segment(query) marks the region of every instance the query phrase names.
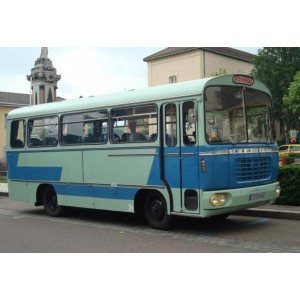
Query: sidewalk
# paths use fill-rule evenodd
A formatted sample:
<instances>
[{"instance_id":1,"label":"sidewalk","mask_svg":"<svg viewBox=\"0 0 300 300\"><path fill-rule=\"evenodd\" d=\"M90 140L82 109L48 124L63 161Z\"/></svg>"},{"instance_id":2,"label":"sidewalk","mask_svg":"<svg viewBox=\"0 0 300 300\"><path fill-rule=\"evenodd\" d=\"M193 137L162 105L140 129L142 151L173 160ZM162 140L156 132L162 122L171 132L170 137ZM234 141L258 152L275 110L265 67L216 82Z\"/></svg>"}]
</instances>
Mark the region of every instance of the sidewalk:
<instances>
[{"instance_id":1,"label":"sidewalk","mask_svg":"<svg viewBox=\"0 0 300 300\"><path fill-rule=\"evenodd\" d=\"M260 217L275 218L281 219L300 220L300 207L298 206L294 206L272 205L264 205L266 206L262 206L255 208L253 208L234 213L235 215L254 216ZM0 195L4 196L8 196L8 188L6 183L0 183Z\"/></svg>"},{"instance_id":2,"label":"sidewalk","mask_svg":"<svg viewBox=\"0 0 300 300\"><path fill-rule=\"evenodd\" d=\"M0 195L4 195L7 196L8 194L8 188L7 183L0 183Z\"/></svg>"}]
</instances>

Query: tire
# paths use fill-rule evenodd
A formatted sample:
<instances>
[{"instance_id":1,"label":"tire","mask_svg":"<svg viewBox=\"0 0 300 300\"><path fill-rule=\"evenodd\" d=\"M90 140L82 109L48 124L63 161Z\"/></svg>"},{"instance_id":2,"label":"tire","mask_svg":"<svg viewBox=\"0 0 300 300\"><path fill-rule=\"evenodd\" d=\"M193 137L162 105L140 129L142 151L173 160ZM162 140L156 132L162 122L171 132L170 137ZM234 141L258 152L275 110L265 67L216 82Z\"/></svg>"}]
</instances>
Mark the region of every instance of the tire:
<instances>
[{"instance_id":1,"label":"tire","mask_svg":"<svg viewBox=\"0 0 300 300\"><path fill-rule=\"evenodd\" d=\"M52 186L48 186L44 189L43 196L43 201L44 209L49 216L53 217L57 217L62 216L64 211L64 207L57 204L57 196L55 191L53 187Z\"/></svg>"},{"instance_id":2,"label":"tire","mask_svg":"<svg viewBox=\"0 0 300 300\"><path fill-rule=\"evenodd\" d=\"M146 220L150 227L161 230L170 228L171 224L171 217L167 212L167 206L166 202L164 198L161 194L157 193L151 193L146 199L144 203L144 213Z\"/></svg>"}]
</instances>

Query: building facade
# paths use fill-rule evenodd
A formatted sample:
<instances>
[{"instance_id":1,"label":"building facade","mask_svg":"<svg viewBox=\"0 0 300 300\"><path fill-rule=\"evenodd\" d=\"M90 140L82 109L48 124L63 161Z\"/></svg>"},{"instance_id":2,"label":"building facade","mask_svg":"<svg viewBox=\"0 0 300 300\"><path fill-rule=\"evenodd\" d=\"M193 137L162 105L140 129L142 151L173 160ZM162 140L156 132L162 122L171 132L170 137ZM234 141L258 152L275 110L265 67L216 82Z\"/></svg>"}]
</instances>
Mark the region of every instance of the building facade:
<instances>
[{"instance_id":1,"label":"building facade","mask_svg":"<svg viewBox=\"0 0 300 300\"><path fill-rule=\"evenodd\" d=\"M6 146L6 122L7 114L12 110L20 107L27 106L29 105L30 101L30 95L28 94L11 93L5 92L0 92L0 160L6 160L6 152L5 154Z\"/></svg>"},{"instance_id":2,"label":"building facade","mask_svg":"<svg viewBox=\"0 0 300 300\"><path fill-rule=\"evenodd\" d=\"M180 82L209 77L216 73L218 73L222 70L229 74L233 73L250 74L253 67L251 61L254 55L249 53L232 48L220 47L170 47L144 58L144 60L148 66L148 86L153 86L171 83Z\"/></svg>"}]
</instances>

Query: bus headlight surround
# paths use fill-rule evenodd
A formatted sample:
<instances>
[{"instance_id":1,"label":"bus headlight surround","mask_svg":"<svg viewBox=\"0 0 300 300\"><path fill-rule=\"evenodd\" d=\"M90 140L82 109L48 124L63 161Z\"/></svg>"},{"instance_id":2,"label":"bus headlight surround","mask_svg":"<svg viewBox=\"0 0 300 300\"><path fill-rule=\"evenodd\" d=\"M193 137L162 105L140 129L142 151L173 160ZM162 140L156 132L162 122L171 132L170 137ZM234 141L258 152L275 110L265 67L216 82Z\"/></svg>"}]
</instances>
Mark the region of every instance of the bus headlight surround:
<instances>
[{"instance_id":1,"label":"bus headlight surround","mask_svg":"<svg viewBox=\"0 0 300 300\"><path fill-rule=\"evenodd\" d=\"M223 206L227 203L227 195L223 193L216 193L214 194L210 197L210 201L211 205L216 207Z\"/></svg>"}]
</instances>

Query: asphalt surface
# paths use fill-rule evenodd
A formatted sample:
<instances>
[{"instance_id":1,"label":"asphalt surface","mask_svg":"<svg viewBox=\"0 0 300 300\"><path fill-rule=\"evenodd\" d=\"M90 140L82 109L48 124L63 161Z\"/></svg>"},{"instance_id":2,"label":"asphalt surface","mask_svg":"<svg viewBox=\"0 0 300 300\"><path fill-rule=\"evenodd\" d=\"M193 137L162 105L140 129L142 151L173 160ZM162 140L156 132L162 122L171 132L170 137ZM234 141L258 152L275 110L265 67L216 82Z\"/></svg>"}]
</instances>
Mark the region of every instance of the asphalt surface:
<instances>
[{"instance_id":1,"label":"asphalt surface","mask_svg":"<svg viewBox=\"0 0 300 300\"><path fill-rule=\"evenodd\" d=\"M235 213L235 215L253 216L271 218L283 219L294 220L300 220L300 207L296 206L273 205L265 205L255 208L253 208L245 210ZM0 195L7 196L8 196L8 191L7 184L3 183L0 183Z\"/></svg>"}]
</instances>

